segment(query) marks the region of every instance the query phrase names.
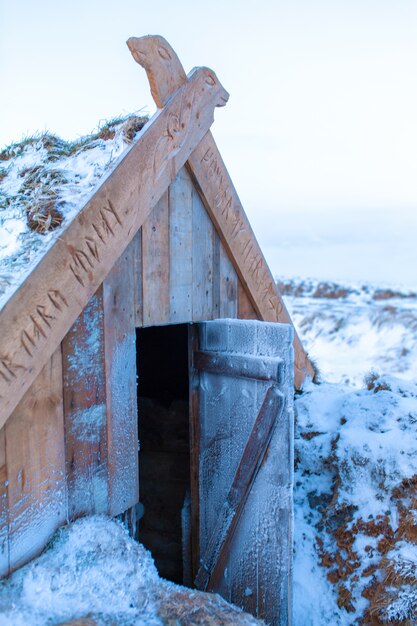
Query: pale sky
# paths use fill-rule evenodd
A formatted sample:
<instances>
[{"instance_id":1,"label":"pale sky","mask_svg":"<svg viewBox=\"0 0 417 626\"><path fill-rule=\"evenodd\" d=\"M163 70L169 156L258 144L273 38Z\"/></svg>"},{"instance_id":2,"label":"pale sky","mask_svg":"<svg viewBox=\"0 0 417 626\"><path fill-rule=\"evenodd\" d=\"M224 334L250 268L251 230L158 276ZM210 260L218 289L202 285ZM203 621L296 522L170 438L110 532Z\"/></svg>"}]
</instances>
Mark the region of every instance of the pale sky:
<instances>
[{"instance_id":1,"label":"pale sky","mask_svg":"<svg viewBox=\"0 0 417 626\"><path fill-rule=\"evenodd\" d=\"M43 0L0 0L0 57L1 101L0 146L36 131L49 130L69 139L91 132L103 120L144 108L152 114L154 108L145 73L133 60L125 44L127 37L158 33L164 36L177 52L187 72L195 65L211 66L231 96L226 108L216 110L213 133L256 233L269 258L274 273L308 273L309 269L333 277L361 278L381 280L386 276L388 255L397 259L393 279L406 264L412 281L409 265L417 267L417 255L412 244L417 230L417 0L232 0L190 1L74 0L67 2ZM354 242L366 250L367 241L376 245L370 261L381 270L370 277L364 260L355 274L348 249L341 260L323 257L323 249L338 243ZM291 267L285 267L285 250L291 249ZM294 258L297 245L301 256L298 268ZM311 263L302 256L307 248ZM408 246L398 244L404 239Z\"/></svg>"}]
</instances>

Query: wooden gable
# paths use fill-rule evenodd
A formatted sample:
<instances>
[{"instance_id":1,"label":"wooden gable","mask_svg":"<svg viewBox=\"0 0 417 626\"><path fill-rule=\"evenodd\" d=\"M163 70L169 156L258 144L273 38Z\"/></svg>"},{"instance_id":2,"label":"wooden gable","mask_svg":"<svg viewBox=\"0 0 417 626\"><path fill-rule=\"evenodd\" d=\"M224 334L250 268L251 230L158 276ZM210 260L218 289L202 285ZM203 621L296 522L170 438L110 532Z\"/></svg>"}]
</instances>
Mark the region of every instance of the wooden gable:
<instances>
[{"instance_id":1,"label":"wooden gable","mask_svg":"<svg viewBox=\"0 0 417 626\"><path fill-rule=\"evenodd\" d=\"M253 464L253 470L242 488L248 498L257 471L278 462L276 450L267 460L271 437L277 450L286 450L280 495L271 499L282 520L283 551L290 552L291 538L292 411L291 402L293 383L298 387L313 370L292 323L209 129L215 106L223 105L228 97L212 71L202 67L186 76L174 52L161 37L128 40L133 56L146 68L159 110L142 131L139 138L77 216L60 234L59 238L0 313L0 574L5 575L38 554L58 527L82 515L99 513L114 516L133 510L139 499L136 343L136 328L227 320L232 332L239 333L229 318L289 324L285 331L270 329L271 339L284 338L270 353L236 349L229 375L236 363L261 361L287 358L285 377L268 382L256 376L250 403L240 397L239 385L232 386L239 409L249 404L253 409L239 440L242 465L236 456L229 483L223 482L223 498L239 477L239 467ZM255 585L253 571L244 576L245 558L232 542L229 528L228 549L241 558L242 568L227 582L213 565L208 535L201 539L205 554L194 553L193 575L205 586L218 589L236 602L245 580ZM195 393L192 402L193 512L194 517L201 487L210 495L197 449L210 445L196 427L199 401ZM277 603L268 608L264 588L241 603L257 614L271 615L271 623L278 623L277 613L290 615L288 585ZM273 571L267 566L262 576L262 585L290 576L290 558ZM196 333L190 332L190 362L192 385L208 377L194 360ZM267 424L259 456L250 437L267 418ZM282 414L279 420L261 406L264 394ZM213 518L219 511L214 504L207 533L217 533ZM222 425L213 416L209 421L219 430L213 436L223 438ZM208 574L198 570L197 558L205 556ZM252 338L263 333L254 324L251 331ZM277 541L277 528L270 526L270 536ZM230 420L230 437L239 425ZM227 563L226 549L222 548L222 564ZM194 520L195 534L201 533L198 521ZM226 344L218 347L229 358ZM202 395L201 406L212 402Z\"/></svg>"}]
</instances>

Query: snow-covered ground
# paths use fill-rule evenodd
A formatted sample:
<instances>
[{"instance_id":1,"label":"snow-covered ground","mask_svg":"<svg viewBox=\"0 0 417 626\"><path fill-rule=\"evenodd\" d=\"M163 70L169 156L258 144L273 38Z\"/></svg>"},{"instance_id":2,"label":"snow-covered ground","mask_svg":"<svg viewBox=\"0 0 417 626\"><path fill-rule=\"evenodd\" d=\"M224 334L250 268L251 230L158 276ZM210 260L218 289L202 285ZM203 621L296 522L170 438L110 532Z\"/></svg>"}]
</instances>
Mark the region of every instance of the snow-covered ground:
<instances>
[{"instance_id":1,"label":"snow-covered ground","mask_svg":"<svg viewBox=\"0 0 417 626\"><path fill-rule=\"evenodd\" d=\"M322 384L310 384L296 399L294 622L295 626L417 623L417 299L411 292L395 293L366 286L345 288L325 283L291 281L281 287L288 293L287 302L305 345L315 359L321 372Z\"/></svg>"},{"instance_id":2,"label":"snow-covered ground","mask_svg":"<svg viewBox=\"0 0 417 626\"><path fill-rule=\"evenodd\" d=\"M158 574L150 554L143 546L129 537L127 531L116 521L102 517L84 518L60 530L42 555L10 576L0 587L0 626L57 626L71 623L75 626L212 626L261 626L263 623L224 601L219 596L186 589L161 579Z\"/></svg>"}]
</instances>

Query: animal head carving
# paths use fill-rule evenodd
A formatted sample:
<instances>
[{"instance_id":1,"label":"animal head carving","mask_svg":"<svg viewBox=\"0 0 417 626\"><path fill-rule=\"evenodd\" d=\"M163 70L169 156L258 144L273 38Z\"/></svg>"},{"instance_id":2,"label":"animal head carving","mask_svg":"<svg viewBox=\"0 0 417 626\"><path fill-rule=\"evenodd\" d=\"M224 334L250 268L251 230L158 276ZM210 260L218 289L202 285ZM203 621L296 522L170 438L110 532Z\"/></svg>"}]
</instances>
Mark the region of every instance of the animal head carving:
<instances>
[{"instance_id":1,"label":"animal head carving","mask_svg":"<svg viewBox=\"0 0 417 626\"><path fill-rule=\"evenodd\" d=\"M128 47L131 52L134 59L146 70L151 89L152 95L157 106L162 108L170 96L181 87L187 78L185 72L179 59L175 52L170 45L163 37L156 35L149 35L140 38L134 37L129 38L127 42Z\"/></svg>"},{"instance_id":2,"label":"animal head carving","mask_svg":"<svg viewBox=\"0 0 417 626\"><path fill-rule=\"evenodd\" d=\"M184 69L177 55L168 42L162 37L158 35L149 35L140 38L132 37L128 39L127 44L135 60L146 70L151 89L152 95L156 104L159 108L163 107L171 95L181 87L187 79ZM212 89L219 89L219 99L215 106L223 106L227 101L229 96L219 82L215 74L205 67L205 88Z\"/></svg>"},{"instance_id":3,"label":"animal head carving","mask_svg":"<svg viewBox=\"0 0 417 626\"><path fill-rule=\"evenodd\" d=\"M201 67L199 68L194 68L189 76L191 77L197 70L200 72L199 83L199 88L202 90L217 91L217 97L215 101L215 106L218 107L225 106L229 98L229 94L228 93L221 84L213 70L205 67Z\"/></svg>"}]
</instances>

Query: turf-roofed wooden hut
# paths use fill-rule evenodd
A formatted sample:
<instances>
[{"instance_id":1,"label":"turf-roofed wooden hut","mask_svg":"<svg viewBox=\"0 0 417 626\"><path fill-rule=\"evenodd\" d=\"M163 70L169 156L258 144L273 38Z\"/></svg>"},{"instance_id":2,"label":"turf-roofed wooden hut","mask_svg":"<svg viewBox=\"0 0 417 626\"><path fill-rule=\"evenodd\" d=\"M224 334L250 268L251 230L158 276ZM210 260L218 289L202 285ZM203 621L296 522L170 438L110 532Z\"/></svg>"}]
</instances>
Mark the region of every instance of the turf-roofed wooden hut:
<instances>
[{"instance_id":1,"label":"turf-roofed wooden hut","mask_svg":"<svg viewBox=\"0 0 417 626\"><path fill-rule=\"evenodd\" d=\"M199 67L186 76L177 56L161 37L146 37L127 41L134 58L146 69L158 111L71 220L64 220L52 242L16 288L7 293L0 314L0 570L4 576L37 555L57 528L80 516L92 514L123 515L140 540L151 549L163 576L217 592L273 625L288 623L290 609L292 448L292 392L312 370L209 130L215 107L224 105L229 97L211 70Z\"/></svg>"}]
</instances>

